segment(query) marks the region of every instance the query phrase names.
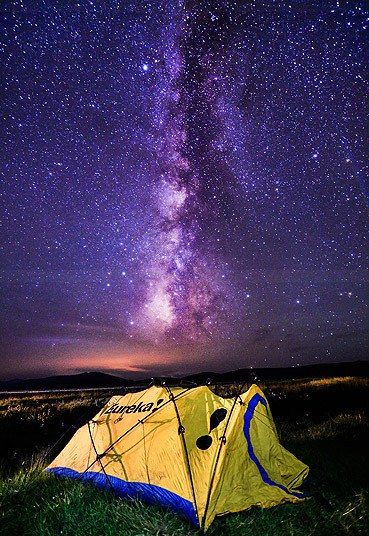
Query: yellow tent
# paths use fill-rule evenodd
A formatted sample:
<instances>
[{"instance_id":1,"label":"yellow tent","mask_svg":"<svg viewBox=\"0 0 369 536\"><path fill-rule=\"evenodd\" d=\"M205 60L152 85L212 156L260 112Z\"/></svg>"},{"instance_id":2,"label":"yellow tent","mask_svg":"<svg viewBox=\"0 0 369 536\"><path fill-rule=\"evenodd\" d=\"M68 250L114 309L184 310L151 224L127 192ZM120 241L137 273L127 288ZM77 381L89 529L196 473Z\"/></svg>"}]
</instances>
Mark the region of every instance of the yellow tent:
<instances>
[{"instance_id":1,"label":"yellow tent","mask_svg":"<svg viewBox=\"0 0 369 536\"><path fill-rule=\"evenodd\" d=\"M308 467L280 445L267 400L255 384L248 391L234 399L224 399L214 394L208 387L187 388L152 387L143 391L113 397L95 418L79 429L69 443L46 470L55 474L94 482L99 486L113 489L117 495L124 497L137 497L146 502L161 504L181 513L206 531L216 516L243 510L255 505L270 507L287 501L296 502L307 497L297 490L307 476Z\"/></svg>"}]
</instances>

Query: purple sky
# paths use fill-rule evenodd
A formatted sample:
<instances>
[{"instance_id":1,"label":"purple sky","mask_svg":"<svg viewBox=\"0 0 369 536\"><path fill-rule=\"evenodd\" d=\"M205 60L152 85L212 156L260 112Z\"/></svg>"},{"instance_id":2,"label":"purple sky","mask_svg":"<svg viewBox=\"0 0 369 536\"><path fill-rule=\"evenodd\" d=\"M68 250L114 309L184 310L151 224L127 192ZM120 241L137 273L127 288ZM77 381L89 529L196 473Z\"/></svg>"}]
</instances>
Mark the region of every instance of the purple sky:
<instances>
[{"instance_id":1,"label":"purple sky","mask_svg":"<svg viewBox=\"0 0 369 536\"><path fill-rule=\"evenodd\" d=\"M144 2L106 3L103 9L93 2L35 2L6 2L1 9L1 52L4 69L1 88L1 255L0 379L100 370L133 378L154 375L183 375L203 370L220 371L246 367L291 366L368 358L369 338L369 262L368 99L369 14L364 2L309 2L262 2Z\"/></svg>"}]
</instances>

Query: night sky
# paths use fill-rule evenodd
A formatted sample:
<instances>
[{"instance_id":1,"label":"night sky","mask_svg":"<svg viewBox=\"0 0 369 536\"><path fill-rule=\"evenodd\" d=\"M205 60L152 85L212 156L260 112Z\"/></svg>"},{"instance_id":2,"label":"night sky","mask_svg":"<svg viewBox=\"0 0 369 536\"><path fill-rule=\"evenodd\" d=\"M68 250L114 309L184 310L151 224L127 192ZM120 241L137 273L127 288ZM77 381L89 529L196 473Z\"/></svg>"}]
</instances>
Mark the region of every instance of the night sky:
<instances>
[{"instance_id":1,"label":"night sky","mask_svg":"<svg viewBox=\"0 0 369 536\"><path fill-rule=\"evenodd\" d=\"M1 214L0 380L99 370L133 378L167 375L178 376L205 370L222 371L248 367L292 366L369 359L369 231L369 123L369 12L364 2L324 1L261 2L215 1L81 1L20 0L1 2Z\"/></svg>"}]
</instances>

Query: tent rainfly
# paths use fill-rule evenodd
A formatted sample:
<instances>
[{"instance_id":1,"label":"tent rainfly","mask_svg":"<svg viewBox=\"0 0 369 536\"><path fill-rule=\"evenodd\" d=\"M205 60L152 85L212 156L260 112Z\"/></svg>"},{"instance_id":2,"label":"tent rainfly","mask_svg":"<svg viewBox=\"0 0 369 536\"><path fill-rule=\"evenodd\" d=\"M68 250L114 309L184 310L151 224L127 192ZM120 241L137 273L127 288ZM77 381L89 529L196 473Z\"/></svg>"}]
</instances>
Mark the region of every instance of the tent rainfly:
<instances>
[{"instance_id":1,"label":"tent rainfly","mask_svg":"<svg viewBox=\"0 0 369 536\"><path fill-rule=\"evenodd\" d=\"M214 394L208 387L186 388L152 387L143 391L112 397L95 418L79 429L68 444L46 470L57 475L89 481L102 488L112 489L120 497L138 498L145 502L162 505L181 514L206 531L216 516L243 510L255 505L269 507L286 502L297 502L306 498L298 489L307 476L308 467L281 446L267 400L259 387L253 384L248 391L232 399L225 399Z\"/></svg>"}]
</instances>

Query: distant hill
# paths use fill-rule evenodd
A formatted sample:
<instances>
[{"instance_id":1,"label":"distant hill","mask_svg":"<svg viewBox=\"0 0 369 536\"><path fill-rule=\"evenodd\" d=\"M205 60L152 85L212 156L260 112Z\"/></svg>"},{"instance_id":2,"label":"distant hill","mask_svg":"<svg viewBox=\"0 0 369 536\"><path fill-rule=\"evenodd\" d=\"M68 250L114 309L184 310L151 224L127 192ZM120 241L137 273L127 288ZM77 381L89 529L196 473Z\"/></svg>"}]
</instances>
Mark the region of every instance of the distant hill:
<instances>
[{"instance_id":1,"label":"distant hill","mask_svg":"<svg viewBox=\"0 0 369 536\"><path fill-rule=\"evenodd\" d=\"M34 391L101 388L123 387L144 388L150 385L189 385L202 385L208 383L223 383L263 381L280 380L288 380L308 378L314 379L346 376L369 377L369 361L355 361L342 363L320 364L286 368L264 368L242 369L231 371L225 373L205 372L191 375L181 378L155 378L132 381L108 374L97 372L89 372L73 375L57 376L39 379L19 380L4 381L0 382L0 392L9 391Z\"/></svg>"},{"instance_id":2,"label":"distant hill","mask_svg":"<svg viewBox=\"0 0 369 536\"><path fill-rule=\"evenodd\" d=\"M81 374L71 375L56 376L38 379L18 380L4 381L0 382L0 391L25 391L78 389L124 387L130 385L132 382L128 380L108 374L97 372L86 372Z\"/></svg>"},{"instance_id":3,"label":"distant hill","mask_svg":"<svg viewBox=\"0 0 369 536\"><path fill-rule=\"evenodd\" d=\"M221 383L248 381L253 381L256 379L268 381L269 380L285 380L309 378L313 379L348 376L369 377L369 361L357 361L353 362L322 364L310 365L297 367L281 368L263 368L241 369L220 374L211 372L195 374L186 377L183 380L200 384L208 382Z\"/></svg>"}]
</instances>

